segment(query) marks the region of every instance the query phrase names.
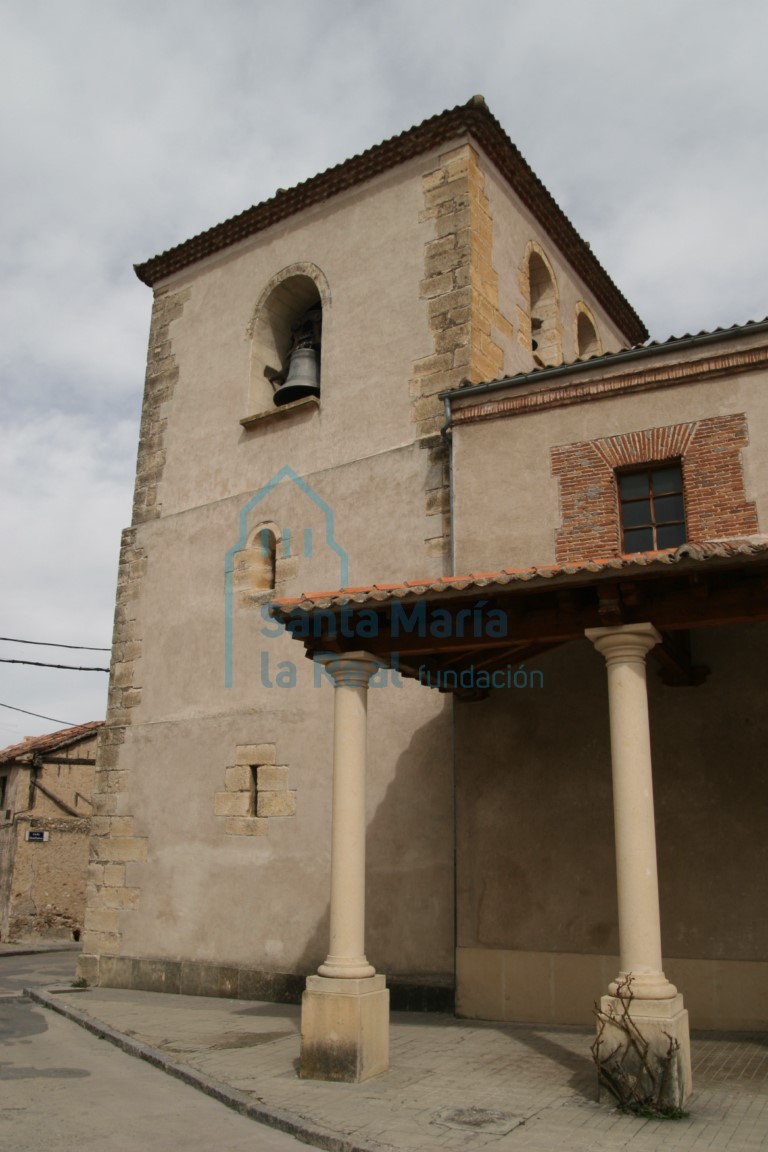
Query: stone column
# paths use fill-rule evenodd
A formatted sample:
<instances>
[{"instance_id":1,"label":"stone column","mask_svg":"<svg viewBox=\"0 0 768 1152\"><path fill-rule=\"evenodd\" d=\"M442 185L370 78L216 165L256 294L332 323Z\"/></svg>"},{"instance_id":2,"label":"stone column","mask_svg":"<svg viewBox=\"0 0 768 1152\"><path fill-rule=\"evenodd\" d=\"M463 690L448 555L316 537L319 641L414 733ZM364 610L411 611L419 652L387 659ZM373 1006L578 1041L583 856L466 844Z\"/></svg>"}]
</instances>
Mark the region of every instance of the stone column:
<instances>
[{"instance_id":1,"label":"stone column","mask_svg":"<svg viewBox=\"0 0 768 1152\"><path fill-rule=\"evenodd\" d=\"M330 950L317 975L308 977L302 1001L301 1078L358 1082L388 1070L389 995L383 975L377 975L364 954L365 887L367 694L370 677L382 667L381 662L364 651L321 658L334 682L334 724L330 922Z\"/></svg>"},{"instance_id":2,"label":"stone column","mask_svg":"<svg viewBox=\"0 0 768 1152\"><path fill-rule=\"evenodd\" d=\"M602 1012L609 1017L620 1018L629 1002L629 1015L649 1044L649 1052L663 1058L672 1042L680 1044L667 1105L680 1108L691 1089L690 1052L688 1018L681 996L663 973L660 922L649 719L646 679L646 655L662 638L650 623L639 624L587 630L586 634L606 660L608 677L620 950L620 971L602 1002ZM619 1029L607 1029L606 1045L622 1044L626 1038Z\"/></svg>"}]
</instances>

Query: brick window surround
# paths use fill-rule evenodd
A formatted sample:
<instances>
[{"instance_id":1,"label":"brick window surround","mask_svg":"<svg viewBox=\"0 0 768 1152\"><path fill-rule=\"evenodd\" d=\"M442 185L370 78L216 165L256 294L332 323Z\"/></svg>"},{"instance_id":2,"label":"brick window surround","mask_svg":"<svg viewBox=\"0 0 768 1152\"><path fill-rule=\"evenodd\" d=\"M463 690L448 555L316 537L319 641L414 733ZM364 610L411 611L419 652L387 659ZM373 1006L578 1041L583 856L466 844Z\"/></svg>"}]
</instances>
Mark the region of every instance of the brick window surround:
<instances>
[{"instance_id":1,"label":"brick window surround","mask_svg":"<svg viewBox=\"0 0 768 1152\"><path fill-rule=\"evenodd\" d=\"M615 471L675 460L682 462L688 540L692 542L753 535L759 530L754 503L746 499L740 453L748 442L746 414L741 413L555 447L551 451L552 472L560 482L561 525L556 534L556 561L567 562L621 555L621 532Z\"/></svg>"}]
</instances>

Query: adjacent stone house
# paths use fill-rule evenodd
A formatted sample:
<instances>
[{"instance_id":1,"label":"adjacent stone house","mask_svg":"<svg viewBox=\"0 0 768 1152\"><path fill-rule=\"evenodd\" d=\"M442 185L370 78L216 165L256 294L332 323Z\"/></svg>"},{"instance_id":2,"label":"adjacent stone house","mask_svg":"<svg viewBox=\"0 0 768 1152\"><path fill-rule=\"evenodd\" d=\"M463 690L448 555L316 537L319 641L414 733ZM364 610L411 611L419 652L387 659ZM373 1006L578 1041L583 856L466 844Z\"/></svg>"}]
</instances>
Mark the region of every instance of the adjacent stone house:
<instances>
[{"instance_id":1,"label":"adjacent stone house","mask_svg":"<svg viewBox=\"0 0 768 1152\"><path fill-rule=\"evenodd\" d=\"M361 1078L386 1067L386 1004L446 1007L482 1019L588 1023L594 1000L630 979L648 1034L673 1033L681 1047L681 1096L687 1094L687 1009L698 1027L744 1029L768 1026L768 935L765 922L765 713L761 706L768 609L767 322L649 344L643 323L478 97L285 192L137 267L154 300L132 526L123 535L107 725L100 734L93 860L81 975L100 984L254 997L304 997L303 1074Z\"/></svg>"},{"instance_id":2,"label":"adjacent stone house","mask_svg":"<svg viewBox=\"0 0 768 1152\"><path fill-rule=\"evenodd\" d=\"M85 900L97 736L103 722L98 721L31 738L0 751L0 941L79 940L82 932Z\"/></svg>"}]
</instances>

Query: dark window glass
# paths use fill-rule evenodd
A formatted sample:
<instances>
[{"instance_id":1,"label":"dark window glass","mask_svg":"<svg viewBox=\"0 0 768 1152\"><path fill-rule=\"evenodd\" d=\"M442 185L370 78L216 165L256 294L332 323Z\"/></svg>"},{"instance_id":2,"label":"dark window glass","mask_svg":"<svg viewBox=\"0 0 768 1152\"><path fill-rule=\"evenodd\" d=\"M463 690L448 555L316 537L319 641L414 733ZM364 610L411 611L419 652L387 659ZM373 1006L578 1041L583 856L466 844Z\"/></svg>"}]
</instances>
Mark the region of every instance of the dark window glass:
<instances>
[{"instance_id":1,"label":"dark window glass","mask_svg":"<svg viewBox=\"0 0 768 1152\"><path fill-rule=\"evenodd\" d=\"M686 536L684 524L675 524L673 525L661 525L656 529L657 543L657 547L660 549L671 547L676 547L685 542Z\"/></svg>"},{"instance_id":2,"label":"dark window glass","mask_svg":"<svg viewBox=\"0 0 768 1152\"><path fill-rule=\"evenodd\" d=\"M650 500L640 500L626 503L624 507L624 524L627 528L643 526L652 524L651 508L651 504Z\"/></svg>"},{"instance_id":3,"label":"dark window glass","mask_svg":"<svg viewBox=\"0 0 768 1152\"><path fill-rule=\"evenodd\" d=\"M681 491L682 484L681 471L680 466L676 466L653 470L653 484L654 492L658 495L677 492Z\"/></svg>"},{"instance_id":4,"label":"dark window glass","mask_svg":"<svg viewBox=\"0 0 768 1152\"><path fill-rule=\"evenodd\" d=\"M678 521L682 522L684 519L684 508L682 495L659 496L654 500L655 518L658 523Z\"/></svg>"},{"instance_id":5,"label":"dark window glass","mask_svg":"<svg viewBox=\"0 0 768 1152\"><path fill-rule=\"evenodd\" d=\"M654 549L653 534L653 528L629 529L624 534L624 551L629 552L650 551Z\"/></svg>"},{"instance_id":6,"label":"dark window glass","mask_svg":"<svg viewBox=\"0 0 768 1152\"><path fill-rule=\"evenodd\" d=\"M620 490L622 500L629 499L634 499L644 497L649 494L649 479L647 473L634 473L632 474L624 474L619 477Z\"/></svg>"},{"instance_id":7,"label":"dark window glass","mask_svg":"<svg viewBox=\"0 0 768 1152\"><path fill-rule=\"evenodd\" d=\"M637 472L619 474L618 479L620 501L623 551L628 553L676 547L685 542L686 532L681 465L666 465L658 468L647 468Z\"/></svg>"}]
</instances>

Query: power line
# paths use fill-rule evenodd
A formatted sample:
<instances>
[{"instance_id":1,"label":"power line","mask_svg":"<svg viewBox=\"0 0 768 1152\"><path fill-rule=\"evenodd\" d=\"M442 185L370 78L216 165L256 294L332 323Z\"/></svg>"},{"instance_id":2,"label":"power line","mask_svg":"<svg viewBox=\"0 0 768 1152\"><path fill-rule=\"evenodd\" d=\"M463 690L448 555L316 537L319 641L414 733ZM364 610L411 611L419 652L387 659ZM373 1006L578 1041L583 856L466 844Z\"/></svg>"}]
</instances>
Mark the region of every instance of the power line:
<instances>
[{"instance_id":1,"label":"power line","mask_svg":"<svg viewBox=\"0 0 768 1152\"><path fill-rule=\"evenodd\" d=\"M50 642L42 642L31 640L4 637L0 637L0 641L12 642L15 643L54 647L80 650L99 651L103 651L110 652L110 648L93 647Z\"/></svg>"},{"instance_id":2,"label":"power line","mask_svg":"<svg viewBox=\"0 0 768 1152\"><path fill-rule=\"evenodd\" d=\"M90 671L109 672L109 668L89 666L84 667L61 664L55 664L16 659L0 658L0 662L14 664L19 664L58 669L63 669L83 671Z\"/></svg>"},{"instance_id":3,"label":"power line","mask_svg":"<svg viewBox=\"0 0 768 1152\"><path fill-rule=\"evenodd\" d=\"M74 727L73 722L65 721L40 714L2 703L0 703L0 707L19 712L31 716L48 720L52 722L68 726L69 727Z\"/></svg>"}]
</instances>

